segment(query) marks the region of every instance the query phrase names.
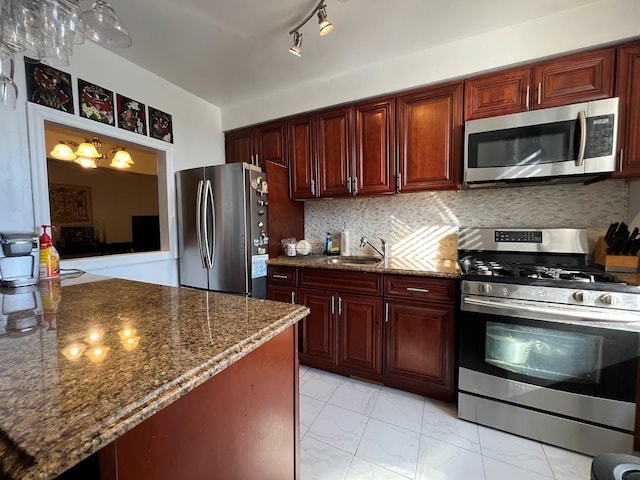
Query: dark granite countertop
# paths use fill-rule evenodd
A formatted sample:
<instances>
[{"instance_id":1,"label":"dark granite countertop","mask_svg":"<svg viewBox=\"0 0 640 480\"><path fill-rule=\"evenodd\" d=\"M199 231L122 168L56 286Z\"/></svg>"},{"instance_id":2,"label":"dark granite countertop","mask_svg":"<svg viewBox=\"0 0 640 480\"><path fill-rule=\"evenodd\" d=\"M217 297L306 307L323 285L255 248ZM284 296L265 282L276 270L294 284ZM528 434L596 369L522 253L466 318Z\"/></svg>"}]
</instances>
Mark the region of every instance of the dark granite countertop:
<instances>
[{"instance_id":1,"label":"dark granite countertop","mask_svg":"<svg viewBox=\"0 0 640 480\"><path fill-rule=\"evenodd\" d=\"M0 336L0 478L50 479L87 457L298 321L309 312L306 307L184 288L177 288L117 279L106 280L60 287L60 282L0 291L4 335ZM42 317L42 324L29 328Z\"/></svg>"},{"instance_id":2,"label":"dark granite countertop","mask_svg":"<svg viewBox=\"0 0 640 480\"><path fill-rule=\"evenodd\" d=\"M342 263L338 264L328 263L333 259L343 258L338 256L311 255L307 256L282 256L268 260L266 264L275 266L279 265L286 266L332 269L381 273L450 278L456 279L461 277L461 273L457 261L453 259L440 259L389 257L386 261L373 265L352 264Z\"/></svg>"}]
</instances>

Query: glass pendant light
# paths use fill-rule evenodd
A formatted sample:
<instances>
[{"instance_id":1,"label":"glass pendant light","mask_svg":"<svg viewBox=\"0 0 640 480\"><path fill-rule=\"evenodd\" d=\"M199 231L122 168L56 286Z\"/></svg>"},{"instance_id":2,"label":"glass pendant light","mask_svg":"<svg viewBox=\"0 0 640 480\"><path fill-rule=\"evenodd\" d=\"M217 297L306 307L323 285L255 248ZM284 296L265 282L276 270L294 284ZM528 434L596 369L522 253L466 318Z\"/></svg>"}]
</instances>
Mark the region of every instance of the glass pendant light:
<instances>
[{"instance_id":1,"label":"glass pendant light","mask_svg":"<svg viewBox=\"0 0 640 480\"><path fill-rule=\"evenodd\" d=\"M97 166L95 158L86 157L80 156L74 160L74 162L79 164L84 168L89 168L93 169L97 168Z\"/></svg>"},{"instance_id":2,"label":"glass pendant light","mask_svg":"<svg viewBox=\"0 0 640 480\"><path fill-rule=\"evenodd\" d=\"M84 28L84 34L85 38L102 45L110 47L124 48L132 46L132 39L126 27L119 20L114 10L108 2L104 0L96 0L93 4L92 8L82 13L81 18Z\"/></svg>"},{"instance_id":3,"label":"glass pendant light","mask_svg":"<svg viewBox=\"0 0 640 480\"><path fill-rule=\"evenodd\" d=\"M84 143L80 143L75 153L78 157L93 158L100 158L101 154L97 150L95 145L91 143L87 142L82 142Z\"/></svg>"},{"instance_id":4,"label":"glass pendant light","mask_svg":"<svg viewBox=\"0 0 640 480\"><path fill-rule=\"evenodd\" d=\"M56 145L50 153L51 157L55 159L71 161L75 160L77 157L70 146L61 142Z\"/></svg>"}]
</instances>

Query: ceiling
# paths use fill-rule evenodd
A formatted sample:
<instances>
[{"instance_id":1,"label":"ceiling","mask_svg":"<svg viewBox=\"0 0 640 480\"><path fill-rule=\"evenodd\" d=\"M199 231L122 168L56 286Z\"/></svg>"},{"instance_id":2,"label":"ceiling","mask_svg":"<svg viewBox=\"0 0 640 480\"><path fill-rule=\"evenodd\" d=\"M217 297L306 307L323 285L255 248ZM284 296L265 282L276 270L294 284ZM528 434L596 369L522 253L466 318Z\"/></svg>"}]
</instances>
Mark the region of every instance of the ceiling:
<instances>
[{"instance_id":1,"label":"ceiling","mask_svg":"<svg viewBox=\"0 0 640 480\"><path fill-rule=\"evenodd\" d=\"M596 2L594 0L325 0L327 16L336 29L325 37L319 37L317 16L300 29L303 36L301 59L287 52L293 41L288 32L299 24L317 5L317 0L110 0L122 22L129 28L133 38L133 47L114 51L119 55L222 108L246 100L263 97L292 86L308 83L319 77L332 77L352 69L425 50L436 46Z\"/></svg>"}]
</instances>

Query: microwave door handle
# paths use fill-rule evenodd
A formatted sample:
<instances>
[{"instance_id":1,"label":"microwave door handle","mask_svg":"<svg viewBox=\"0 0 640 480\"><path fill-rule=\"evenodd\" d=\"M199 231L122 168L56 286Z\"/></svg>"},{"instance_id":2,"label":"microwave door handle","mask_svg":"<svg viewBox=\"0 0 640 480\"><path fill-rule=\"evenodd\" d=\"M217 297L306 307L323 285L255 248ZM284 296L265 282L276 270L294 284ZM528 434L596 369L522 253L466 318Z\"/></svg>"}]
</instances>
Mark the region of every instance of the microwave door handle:
<instances>
[{"instance_id":1,"label":"microwave door handle","mask_svg":"<svg viewBox=\"0 0 640 480\"><path fill-rule=\"evenodd\" d=\"M575 164L579 167L583 165L586 146L587 136L587 129L586 112L581 110L578 114L578 118L580 130L580 144L577 158Z\"/></svg>"}]
</instances>

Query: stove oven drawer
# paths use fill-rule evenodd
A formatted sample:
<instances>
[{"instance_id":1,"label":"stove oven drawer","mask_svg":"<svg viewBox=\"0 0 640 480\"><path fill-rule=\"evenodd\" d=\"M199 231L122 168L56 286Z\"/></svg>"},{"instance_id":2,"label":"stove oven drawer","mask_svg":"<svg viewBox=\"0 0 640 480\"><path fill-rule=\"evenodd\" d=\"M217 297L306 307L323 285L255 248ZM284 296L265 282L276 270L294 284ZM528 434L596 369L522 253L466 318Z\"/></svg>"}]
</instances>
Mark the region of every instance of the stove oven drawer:
<instances>
[{"instance_id":1,"label":"stove oven drawer","mask_svg":"<svg viewBox=\"0 0 640 480\"><path fill-rule=\"evenodd\" d=\"M456 281L447 279L419 277L406 275L385 275L384 290L385 297L392 297L425 301L436 303L454 304L456 296Z\"/></svg>"}]
</instances>

